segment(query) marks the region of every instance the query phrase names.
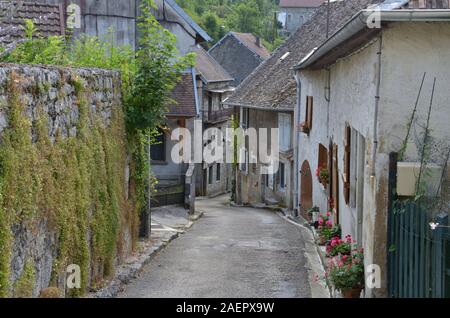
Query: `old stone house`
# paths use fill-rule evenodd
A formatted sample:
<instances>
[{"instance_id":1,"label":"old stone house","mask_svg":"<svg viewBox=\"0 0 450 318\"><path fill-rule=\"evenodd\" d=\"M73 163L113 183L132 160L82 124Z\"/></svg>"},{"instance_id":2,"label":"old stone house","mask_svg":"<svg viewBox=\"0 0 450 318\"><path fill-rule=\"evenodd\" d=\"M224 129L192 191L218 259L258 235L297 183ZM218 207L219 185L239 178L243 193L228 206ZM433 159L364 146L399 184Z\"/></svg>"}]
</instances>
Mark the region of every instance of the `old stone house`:
<instances>
[{"instance_id":1,"label":"old stone house","mask_svg":"<svg viewBox=\"0 0 450 318\"><path fill-rule=\"evenodd\" d=\"M233 84L236 87L265 60L270 57L270 53L262 44L260 38L248 33L229 32L211 48L208 52L234 79Z\"/></svg>"},{"instance_id":2,"label":"old stone house","mask_svg":"<svg viewBox=\"0 0 450 318\"><path fill-rule=\"evenodd\" d=\"M196 53L196 63L197 75L200 83L198 88L199 94L201 117L204 131L210 128L217 128L222 135L222 143L225 139L226 129L230 127L230 119L234 108L224 108L222 103L234 89L232 85L233 79L201 46L196 46L193 51ZM197 171L197 181L196 186L198 195L207 196L212 196L224 193L230 190L231 184L231 166L224 159L216 162L208 162L204 161L201 167ZM223 149L223 158L225 158L225 146ZM204 145L211 141L207 140ZM210 138L216 138L214 135Z\"/></svg>"},{"instance_id":3,"label":"old stone house","mask_svg":"<svg viewBox=\"0 0 450 318\"><path fill-rule=\"evenodd\" d=\"M283 27L281 31L284 35L289 35L293 33L301 26L307 21L311 18L315 11L325 0L281 0L279 5L278 20L282 25Z\"/></svg>"},{"instance_id":4,"label":"old stone house","mask_svg":"<svg viewBox=\"0 0 450 318\"><path fill-rule=\"evenodd\" d=\"M259 163L250 163L249 145L247 140L243 163L239 167L236 177L236 201L240 204L258 205L262 203L272 205L278 205L292 210L295 206L294 185L295 165L294 158L294 138L292 126L295 103L295 97L291 97L290 92L295 93L295 84L289 82L292 77L290 69L296 64L289 57L296 43L296 39L292 38L277 50L251 74L244 80L231 97L224 102L227 105L236 107L240 122L240 127L245 129L250 128L280 128L279 140L274 141L279 144L279 152L280 162L277 174L262 174L264 165Z\"/></svg>"},{"instance_id":5,"label":"old stone house","mask_svg":"<svg viewBox=\"0 0 450 318\"><path fill-rule=\"evenodd\" d=\"M333 20L339 19L339 27L334 29L333 35L317 44L304 39L309 50L295 68L298 81L298 104L296 108L296 125L299 130L298 153L300 205L303 212L316 205L322 211L332 211L335 224L341 224L343 236L351 234L364 249L365 265L376 264L381 268L381 288L366 288L365 297L387 297L388 218L390 213L389 196L393 189L389 184L390 163L389 154L401 150L424 74L428 73L422 86L422 98L418 100L416 117L418 122L426 121L433 87L433 78L436 78L433 107L429 123L433 130L434 148L444 150L448 148L449 132L447 126L450 116L447 104L449 93L447 86L450 76L449 52L450 44L450 10L419 10L426 7L425 2L387 1L365 11L364 1L347 1L333 5ZM409 142L407 155L413 162L420 158L418 145ZM314 172L320 167L328 172L328 182L319 179ZM430 155L430 161L439 165L445 165L440 156L435 153ZM378 14L379 26L372 27L373 14ZM308 32L306 27L298 32ZM350 3L353 10L348 10Z\"/></svg>"}]
</instances>

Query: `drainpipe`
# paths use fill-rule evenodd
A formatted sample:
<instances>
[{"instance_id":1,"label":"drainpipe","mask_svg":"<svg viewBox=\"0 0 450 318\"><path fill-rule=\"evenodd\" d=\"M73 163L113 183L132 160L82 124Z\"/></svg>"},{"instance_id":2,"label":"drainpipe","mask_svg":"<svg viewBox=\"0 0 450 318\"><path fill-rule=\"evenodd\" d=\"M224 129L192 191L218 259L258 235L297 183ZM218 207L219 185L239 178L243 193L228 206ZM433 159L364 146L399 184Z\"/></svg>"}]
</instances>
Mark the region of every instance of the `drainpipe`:
<instances>
[{"instance_id":1,"label":"drainpipe","mask_svg":"<svg viewBox=\"0 0 450 318\"><path fill-rule=\"evenodd\" d=\"M294 206L294 211L299 215L298 211L299 207L299 179L298 175L299 171L299 145L300 133L297 126L300 122L301 118L300 113L301 107L300 109L301 103L301 83L300 78L296 70L294 77L296 81L297 87L297 101L296 105L297 111L297 116L296 121L294 126L296 133L296 140L294 150L294 156L295 164L294 162L295 172L295 183Z\"/></svg>"},{"instance_id":2,"label":"drainpipe","mask_svg":"<svg viewBox=\"0 0 450 318\"><path fill-rule=\"evenodd\" d=\"M377 70L376 77L377 75L376 84L376 88L375 105L374 114L373 135L372 158L371 176L374 177L376 173L375 169L376 163L376 158L378 147L378 122L379 110L380 92L381 80L382 46L382 36L380 35L378 43L379 46L377 54L378 55Z\"/></svg>"}]
</instances>

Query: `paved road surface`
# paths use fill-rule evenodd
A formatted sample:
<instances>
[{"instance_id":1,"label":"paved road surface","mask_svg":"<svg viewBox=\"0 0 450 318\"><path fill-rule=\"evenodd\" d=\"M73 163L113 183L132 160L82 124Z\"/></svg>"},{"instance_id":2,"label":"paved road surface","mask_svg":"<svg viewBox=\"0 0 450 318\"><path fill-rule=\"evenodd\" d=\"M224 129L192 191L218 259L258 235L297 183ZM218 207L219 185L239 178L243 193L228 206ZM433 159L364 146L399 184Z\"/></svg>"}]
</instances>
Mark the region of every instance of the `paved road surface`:
<instances>
[{"instance_id":1,"label":"paved road surface","mask_svg":"<svg viewBox=\"0 0 450 318\"><path fill-rule=\"evenodd\" d=\"M197 208L205 211L205 215L186 233L174 241L148 264L139 278L128 284L119 297L178 297L182 298L199 297L236 297L240 298L251 297L310 297L311 293L308 281L308 275L305 266L304 245L300 229L284 220L272 212L258 209L246 208L237 208L228 206L228 197L222 196L214 199L198 201Z\"/></svg>"}]
</instances>

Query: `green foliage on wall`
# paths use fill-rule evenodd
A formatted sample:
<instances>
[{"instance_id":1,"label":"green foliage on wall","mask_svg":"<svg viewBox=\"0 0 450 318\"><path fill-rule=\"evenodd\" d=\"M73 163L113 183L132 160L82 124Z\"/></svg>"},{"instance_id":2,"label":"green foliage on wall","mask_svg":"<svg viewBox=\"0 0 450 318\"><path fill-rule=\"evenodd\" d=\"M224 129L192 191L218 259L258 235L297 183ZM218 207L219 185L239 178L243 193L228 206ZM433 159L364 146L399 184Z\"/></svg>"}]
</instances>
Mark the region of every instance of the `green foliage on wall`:
<instances>
[{"instance_id":1,"label":"green foliage on wall","mask_svg":"<svg viewBox=\"0 0 450 318\"><path fill-rule=\"evenodd\" d=\"M14 291L14 297L19 298L31 298L33 295L33 291L35 283L36 277L36 273L33 262L27 259L22 273L18 280L15 282Z\"/></svg>"},{"instance_id":2,"label":"green foliage on wall","mask_svg":"<svg viewBox=\"0 0 450 318\"><path fill-rule=\"evenodd\" d=\"M123 231L131 231L133 245L137 240L139 214L146 205L148 190L154 182L149 173L148 143L153 141L157 126L165 120L165 106L170 100L171 91L180 77L181 72L194 64L194 55L180 57L176 49L176 39L172 34L160 26L151 13L152 0L143 0L139 28L141 36L138 52L134 52L128 47L115 47L111 40L85 36L73 40L60 37L36 38L34 24L27 20L25 31L27 39L0 61L23 64L50 64L71 67L94 67L121 70L123 107L116 105L110 125L106 128L99 117L90 111L86 101L85 84L74 75L69 81L76 91L79 113L79 120L76 137L62 137L59 131L54 141L49 139L48 118L41 108L38 120L31 122L25 114L21 78L13 73L8 85L8 112L9 128L3 132L0 154L0 298L10 294L10 264L12 237L11 226L23 222L32 225L38 220L45 218L58 235L58 258L53 265L52 285L56 287L68 264L80 265L82 273L82 288L71 292L70 296L81 296L88 286L96 287L107 277L113 274L114 261L123 248ZM129 199L125 200L125 167L128 162L130 166ZM38 83L31 94L40 94L50 89Z\"/></svg>"},{"instance_id":3,"label":"green foliage on wall","mask_svg":"<svg viewBox=\"0 0 450 318\"><path fill-rule=\"evenodd\" d=\"M86 101L86 91L80 90L77 95L77 102L80 114L76 137L62 138L59 131L53 143L49 137L47 114L40 109L38 119L32 123L26 115L21 90L23 79L13 73L9 82L9 128L4 132L3 141L0 147L2 190L1 221L2 228L0 245L6 249L0 260L0 266L3 277L0 289L2 297L8 295L9 286L8 282L9 272L11 238L10 229L15 224L25 222L32 227L35 221L45 218L58 237L58 258L54 265L53 285L57 282L58 275L64 272L68 264L76 264L80 266L82 274L82 290L74 289L70 296L80 296L85 292L88 285L94 286L113 273L114 261L118 251L117 244L125 227L130 226L135 240L137 233L137 212L125 197L126 136L124 116L120 105L115 105L110 125L106 127L99 115L89 110ZM74 87L79 80L73 74L71 82ZM36 141L32 142L33 131L36 135ZM89 247L89 235L92 241Z\"/></svg>"}]
</instances>

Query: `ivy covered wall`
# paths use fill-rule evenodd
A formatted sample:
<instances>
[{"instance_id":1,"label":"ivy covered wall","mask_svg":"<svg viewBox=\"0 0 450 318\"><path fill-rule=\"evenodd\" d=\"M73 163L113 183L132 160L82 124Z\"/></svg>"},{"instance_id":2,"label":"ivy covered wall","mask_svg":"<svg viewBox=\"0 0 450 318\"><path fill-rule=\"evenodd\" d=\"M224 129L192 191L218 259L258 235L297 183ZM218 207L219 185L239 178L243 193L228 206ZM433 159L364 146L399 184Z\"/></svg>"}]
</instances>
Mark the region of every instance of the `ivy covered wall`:
<instances>
[{"instance_id":1,"label":"ivy covered wall","mask_svg":"<svg viewBox=\"0 0 450 318\"><path fill-rule=\"evenodd\" d=\"M121 262L135 247L139 224L133 183L129 179L130 172L124 117L121 100L121 85L119 73L95 69L75 69L39 66L0 64L0 296L10 296L23 297L36 296L49 287L58 288L61 296L81 296L90 288L99 287L103 280L114 273L114 266ZM67 289L65 284L67 265L77 264L81 270L81 289Z\"/></svg>"}]
</instances>

